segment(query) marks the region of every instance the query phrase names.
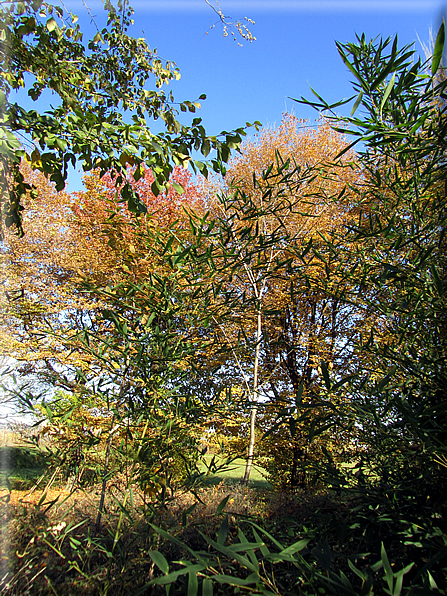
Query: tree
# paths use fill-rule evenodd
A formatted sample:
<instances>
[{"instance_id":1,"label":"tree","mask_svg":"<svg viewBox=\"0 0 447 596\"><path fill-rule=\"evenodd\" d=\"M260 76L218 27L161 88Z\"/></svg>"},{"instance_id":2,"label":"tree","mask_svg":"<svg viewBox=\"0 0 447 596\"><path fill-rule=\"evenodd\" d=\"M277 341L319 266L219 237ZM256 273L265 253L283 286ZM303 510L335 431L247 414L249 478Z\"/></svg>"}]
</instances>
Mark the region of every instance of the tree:
<instances>
[{"instance_id":1,"label":"tree","mask_svg":"<svg viewBox=\"0 0 447 596\"><path fill-rule=\"evenodd\" d=\"M206 409L202 401L180 387L190 372L198 350L204 350L207 339L198 327L208 314L204 293L198 305L193 285L194 270L187 266L183 244L188 240L188 219L182 208L198 201L198 192L189 172L175 168L171 181L181 180L184 191L180 196L171 184L168 191L155 196L151 189L153 175L149 171L136 183L130 168L127 174L147 206L147 214L137 219L125 209L116 210L114 183L107 174L101 179L96 171L85 179L86 190L73 196L55 191L54 186L24 163L22 167L25 176L31 176L41 195L28 197L24 221L30 233L21 239L7 229L3 257L8 277L2 280L6 288L19 282L23 291L14 296L5 289L5 337L15 337L16 343L5 348L19 361L21 375L32 375L52 389L50 396L17 388L15 393L23 404L47 419L46 432L53 435L59 467L68 468L74 489L80 479L83 466L99 468L103 483L97 526L100 525L107 483L112 473L122 472L132 482L137 482L149 498L164 493L178 481L196 473L200 422Z\"/></svg>"},{"instance_id":2,"label":"tree","mask_svg":"<svg viewBox=\"0 0 447 596\"><path fill-rule=\"evenodd\" d=\"M360 314L332 298L327 288L325 292L309 282L313 275L326 277L325 268L308 255L310 248L321 244L320 236L331 233L353 216L346 187L359 177L352 154L345 155L345 159L336 164L330 162L346 145L342 136L323 122L314 128L287 113L277 130L263 130L258 139L241 146L241 154L230 162L226 175L220 187L215 183L208 186L206 206L210 209L216 231L211 241L213 266L220 272L213 276L219 286L219 292L232 297L231 314L216 321L223 342L230 351L225 366L238 368L251 405L247 468L245 478L247 482L254 454L255 422L261 402L272 401L276 404L276 414L287 409L294 447L289 470L292 485L296 483L298 456L307 442L297 435L297 427L310 426L312 409L319 407L318 370L321 361L330 362L338 376L346 373L353 358L353 337L359 332L356 323ZM330 198L335 192L340 196L339 204L335 205ZM333 259L326 267L335 270L340 264ZM293 413L300 410L298 426Z\"/></svg>"},{"instance_id":3,"label":"tree","mask_svg":"<svg viewBox=\"0 0 447 596\"><path fill-rule=\"evenodd\" d=\"M134 166L133 177L137 181L142 177L144 165L153 172L152 190L156 195L166 188L174 166L188 166L207 175L208 165L192 158L192 151L200 151L205 158L214 149L218 155L210 163L217 172L228 159L231 149L239 146L243 129L223 134L222 138L207 136L199 118L194 118L190 127L178 122L172 91L168 94L163 87L181 76L173 62L163 62L143 38L135 39L126 32L131 25L133 11L126 0L119 0L117 9L107 0L104 5L108 15L107 26L97 32L93 39L85 43L76 17L40 0L11 1L3 2L0 11L0 43L1 63L0 96L1 140L0 144L2 188L1 196L2 220L7 227L13 226L22 234L22 199L32 187L25 180L20 170L22 157L53 181L57 191L63 190L70 166L80 161L85 173L97 168L102 176L109 171L123 201L131 212L142 213L146 210L136 190L126 178L126 165ZM30 97L36 102L44 90L50 90L60 99L60 104L41 113L36 110L28 110L10 100L11 90L26 88ZM167 131L155 135L150 130L147 119L162 120ZM201 105L197 102L185 101L180 103L180 110L194 113ZM146 88L152 78L156 90Z\"/></svg>"},{"instance_id":4,"label":"tree","mask_svg":"<svg viewBox=\"0 0 447 596\"><path fill-rule=\"evenodd\" d=\"M20 332L6 349L25 361L22 372L37 372L51 384L73 392L80 383L85 391L94 382L117 389L97 390L96 398L121 407L123 390L130 401L136 394L141 402L141 386L132 392L126 378L135 372L131 366L133 342L126 342L122 317L130 316L129 325L141 350L137 364L145 364L144 377L160 385L163 369L167 380L174 369L163 364L173 358L165 352L166 336L173 340L175 315L170 316L166 301L176 282L162 271L164 260L157 255L163 234L180 212L181 201L190 201L192 187L186 166L207 175L209 165L191 158L192 151L200 151L205 158L215 148L218 156L210 164L217 172L240 142L243 129L224 134L222 138L207 137L198 117L188 127L179 123L172 93L164 92L164 85L181 76L173 63L161 61L143 39L134 39L127 34L133 11L125 0L116 9L107 1L108 25L85 44L76 17L40 1L8 2L2 5L2 72L0 101L2 108L2 222L22 234L23 202L34 207L30 214L36 236L21 246L8 235L9 249L4 251L5 294L4 345L16 331ZM11 91L24 87L35 102L49 88L61 103L43 115L10 102ZM84 172L93 172L88 192L70 197L61 193L70 165L81 159ZM157 275L151 281L157 297L144 295L140 307L125 302L128 292L145 293L135 289L144 275ZM133 221L125 210L116 205L118 197L136 215L157 209L157 216ZM154 329L163 330L142 341L135 325L154 322ZM163 119L166 132L153 135L148 126L148 119ZM24 283L31 272L38 273L42 283L31 292ZM187 101L179 104L179 110L194 113L201 104ZM38 214L45 205L47 228L39 230ZM166 250L175 261L178 242L171 238L172 251ZM89 281L88 293L79 290L79 280ZM57 238L61 240L62 256L53 250ZM156 242L153 251L144 244L150 237ZM157 90L146 89L152 76ZM155 313L140 310L150 303ZM224 14L218 11L224 26L229 24ZM154 262L144 261L150 251ZM38 169L52 184L37 175ZM110 292L104 291L106 277ZM23 150L17 135L27 148ZM99 344L103 352L94 351Z\"/></svg>"},{"instance_id":5,"label":"tree","mask_svg":"<svg viewBox=\"0 0 447 596\"><path fill-rule=\"evenodd\" d=\"M419 501L426 494L438 495L444 480L438 480L445 464L446 424L445 398L446 376L446 302L445 219L446 83L441 64L446 30L443 24L439 30L432 57L425 63L414 59L414 51L407 46L399 51L396 39L366 41L365 36L358 37L355 44L337 44L341 57L354 76L355 102L350 117L340 118L332 110L350 99L336 104L302 101L320 109L332 111L331 118L335 127L342 125L354 138L353 144L362 141L365 145L359 156L364 169L364 182L353 189L359 209L358 222L346 228L344 241L326 245L345 259L354 259L358 264L355 270L345 271L343 276L358 288L352 299L366 301L378 314L378 323L362 341L362 349L375 359L375 371L357 371L354 393L358 425L363 427L366 439L373 446L378 475L411 493L416 490Z\"/></svg>"},{"instance_id":6,"label":"tree","mask_svg":"<svg viewBox=\"0 0 447 596\"><path fill-rule=\"evenodd\" d=\"M24 202L26 209L24 221L29 233L26 238L18 238L11 229L6 231L2 254L2 339L4 353L30 364L42 362L82 366L82 362L76 359L79 353L66 351L56 337L65 327L94 327L98 325L98 313L107 303L82 291L78 283L87 277L101 288L125 280L129 271L136 278L156 269L158 264L147 260L147 245L138 245L139 233L146 227L154 226L166 231L181 214L182 205L195 202L199 196L190 175L184 168L175 168L170 181L183 185L183 194L179 195L171 184L169 191L155 196L151 189L153 175L145 168L141 180L134 182L131 169L126 175L130 184L138 188L141 199L150 214L134 225L132 216L124 206L120 212L116 211L114 183L107 174L101 179L97 170L85 179L86 191L70 195L63 191L57 192L41 173L32 170L28 163L23 162L21 168L25 180L35 187L37 195L28 194ZM42 337L42 332L51 328L54 335Z\"/></svg>"}]
</instances>

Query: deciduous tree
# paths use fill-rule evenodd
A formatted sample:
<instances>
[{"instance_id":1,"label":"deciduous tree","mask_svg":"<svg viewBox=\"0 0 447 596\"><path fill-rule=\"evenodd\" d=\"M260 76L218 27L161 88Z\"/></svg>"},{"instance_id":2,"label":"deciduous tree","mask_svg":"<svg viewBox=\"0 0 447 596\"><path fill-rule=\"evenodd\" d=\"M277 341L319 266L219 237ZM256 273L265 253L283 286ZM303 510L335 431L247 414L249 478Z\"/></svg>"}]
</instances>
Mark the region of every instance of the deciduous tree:
<instances>
[{"instance_id":1,"label":"deciduous tree","mask_svg":"<svg viewBox=\"0 0 447 596\"><path fill-rule=\"evenodd\" d=\"M363 315L334 298L329 287L323 292L320 285L311 283L312 277L327 277L329 270L336 270L340 263L328 256L327 269L308 253L312 246L317 247L325 234L330 235L354 216L349 201L349 187L360 175L351 152L336 163L333 158L347 146L341 133L334 133L327 123L321 122L313 128L288 113L277 130L262 130L259 138L241 146L241 156L232 159L219 193L214 183L209 189L208 206L213 214L220 237L216 236L213 247L218 249L213 255L214 262L223 273L218 278L229 294L240 297L240 304L233 307L228 323L222 322L222 337L232 348L234 355L241 352L241 336L245 341L246 353L233 363L244 376L252 407L246 481L254 452L255 420L260 401L275 401L278 412L287 410L294 448L290 465L292 486L296 481L298 454L305 449L306 438L295 438L298 427L311 429L312 409L319 407L318 371L321 361L330 362L337 375L344 376L353 358L353 339L358 333L358 321ZM293 413L300 410L298 426ZM331 201L335 192L339 197L338 203ZM224 282L225 271L229 271L229 278Z\"/></svg>"},{"instance_id":2,"label":"deciduous tree","mask_svg":"<svg viewBox=\"0 0 447 596\"><path fill-rule=\"evenodd\" d=\"M207 136L199 118L194 118L189 127L179 122L172 92L165 91L165 85L181 77L174 63L161 60L144 38L134 38L128 34L133 12L126 0L118 0L117 8L106 0L107 25L90 40L85 42L76 16L40 0L24 0L20 2L9 1L2 3L0 11L0 52L1 56L0 99L1 135L0 150L2 222L8 227L13 226L22 234L22 199L30 188L20 170L20 162L25 156L34 168L42 172L54 182L58 191L64 188L69 166L80 162L85 173L99 168L101 176L110 171L121 198L132 212L145 213L145 207L136 190L126 179L126 165L134 166L134 180L142 176L144 166L153 171L152 191L157 194L165 188L175 166L188 164L206 175L208 165L192 158L192 153L199 150L205 158L214 149L217 153L210 163L217 171L228 158L231 148L239 146L243 129L227 133L221 137ZM18 89L26 89L38 108L29 110L11 100L11 92ZM56 97L54 108L44 104L39 108L39 100L44 90L50 90ZM152 133L148 125L151 119L164 121L165 132ZM180 110L194 113L201 105L188 100L180 103Z\"/></svg>"}]
</instances>

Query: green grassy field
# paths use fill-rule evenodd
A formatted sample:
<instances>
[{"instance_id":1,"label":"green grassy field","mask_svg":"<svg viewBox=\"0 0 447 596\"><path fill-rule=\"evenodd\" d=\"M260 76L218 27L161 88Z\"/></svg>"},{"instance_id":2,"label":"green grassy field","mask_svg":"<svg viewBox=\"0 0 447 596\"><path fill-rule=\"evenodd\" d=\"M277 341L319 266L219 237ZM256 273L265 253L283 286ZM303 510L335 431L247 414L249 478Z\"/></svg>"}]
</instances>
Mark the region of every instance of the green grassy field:
<instances>
[{"instance_id":1,"label":"green grassy field","mask_svg":"<svg viewBox=\"0 0 447 596\"><path fill-rule=\"evenodd\" d=\"M206 484L212 485L224 482L230 484L238 484L243 476L245 469L245 459L241 458L234 459L227 467L222 465L227 461L221 456L215 456L215 461L219 469L214 474L210 474ZM253 465L251 470L250 477L249 486L253 488L268 489L272 488L270 483L264 478L264 471L260 466ZM202 465L203 472L210 464L213 457L212 455L206 455L204 458L207 466Z\"/></svg>"},{"instance_id":2,"label":"green grassy field","mask_svg":"<svg viewBox=\"0 0 447 596\"><path fill-rule=\"evenodd\" d=\"M25 490L30 489L44 471L47 463L44 455L37 450L29 447L17 446L2 446L0 449L0 488L7 488L9 483L10 488L18 490Z\"/></svg>"},{"instance_id":3,"label":"green grassy field","mask_svg":"<svg viewBox=\"0 0 447 596\"><path fill-rule=\"evenodd\" d=\"M0 488L10 488L16 490L29 490L43 473L47 464L45 456L33 447L17 446L0 446ZM239 484L244 474L246 461L242 458L237 458L225 466L226 458L219 456L215 456L214 463L216 469L214 473L210 472L205 482L208 487L224 482L230 485ZM271 489L271 484L264 478L264 470L258 466L252 465L249 484L250 488ZM204 456L205 463L200 466L201 471L205 471L210 466L213 455Z\"/></svg>"}]
</instances>

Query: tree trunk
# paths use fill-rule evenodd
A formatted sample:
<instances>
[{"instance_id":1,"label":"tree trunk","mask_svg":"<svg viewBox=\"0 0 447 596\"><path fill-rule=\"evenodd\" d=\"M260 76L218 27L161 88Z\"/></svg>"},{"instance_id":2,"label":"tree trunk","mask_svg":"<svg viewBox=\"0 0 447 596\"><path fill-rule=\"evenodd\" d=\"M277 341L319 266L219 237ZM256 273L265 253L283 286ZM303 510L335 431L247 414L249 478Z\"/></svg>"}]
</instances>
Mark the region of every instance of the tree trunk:
<instances>
[{"instance_id":1,"label":"tree trunk","mask_svg":"<svg viewBox=\"0 0 447 596\"><path fill-rule=\"evenodd\" d=\"M306 458L306 450L297 446L293 447L293 456L291 472L290 477L290 485L291 489L300 488L305 488L306 482L306 473L304 465Z\"/></svg>"},{"instance_id":2,"label":"tree trunk","mask_svg":"<svg viewBox=\"0 0 447 596\"><path fill-rule=\"evenodd\" d=\"M260 303L258 303L257 310L257 321L256 344L253 381L252 405L250 415L249 443L244 478L243 476L242 484L248 484L249 479L254 456L255 439L256 419L258 407L258 399L259 395L258 380L260 349L262 334L262 317L260 307Z\"/></svg>"},{"instance_id":3,"label":"tree trunk","mask_svg":"<svg viewBox=\"0 0 447 596\"><path fill-rule=\"evenodd\" d=\"M102 513L104 505L105 495L106 490L108 469L109 463L109 459L114 430L114 423L115 417L113 416L112 420L111 429L107 441L105 458L102 487L100 500L96 522L96 530L100 531Z\"/></svg>"}]
</instances>

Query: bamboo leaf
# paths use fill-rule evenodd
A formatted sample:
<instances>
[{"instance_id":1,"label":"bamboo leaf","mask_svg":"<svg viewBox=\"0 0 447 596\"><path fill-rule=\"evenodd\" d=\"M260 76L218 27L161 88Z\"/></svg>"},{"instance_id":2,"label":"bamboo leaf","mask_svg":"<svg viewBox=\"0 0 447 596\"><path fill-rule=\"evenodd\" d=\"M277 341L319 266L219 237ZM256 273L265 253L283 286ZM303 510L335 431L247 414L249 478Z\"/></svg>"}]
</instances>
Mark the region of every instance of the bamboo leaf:
<instances>
[{"instance_id":1,"label":"bamboo leaf","mask_svg":"<svg viewBox=\"0 0 447 596\"><path fill-rule=\"evenodd\" d=\"M223 511L230 497L230 495L227 495L219 504L217 508L216 509L216 515L220 515Z\"/></svg>"},{"instance_id":2,"label":"bamboo leaf","mask_svg":"<svg viewBox=\"0 0 447 596\"><path fill-rule=\"evenodd\" d=\"M228 515L226 515L219 529L217 539L217 543L222 546L225 542L229 529L229 524Z\"/></svg>"},{"instance_id":3,"label":"bamboo leaf","mask_svg":"<svg viewBox=\"0 0 447 596\"><path fill-rule=\"evenodd\" d=\"M394 73L391 78L387 86L380 105L380 116L382 119L382 112L385 105L387 101L389 96L391 93L394 86L396 77L396 73Z\"/></svg>"},{"instance_id":4,"label":"bamboo leaf","mask_svg":"<svg viewBox=\"0 0 447 596\"><path fill-rule=\"evenodd\" d=\"M385 574L385 578L391 595L393 593L394 575L390 564L388 558L385 548L382 541L381 546L381 561L382 561Z\"/></svg>"},{"instance_id":5,"label":"bamboo leaf","mask_svg":"<svg viewBox=\"0 0 447 596\"><path fill-rule=\"evenodd\" d=\"M219 583L226 584L233 586L247 586L258 583L259 579L259 575L252 573L245 579L237 577L221 574L216 575L213 577L214 581L218 581Z\"/></svg>"},{"instance_id":6,"label":"bamboo leaf","mask_svg":"<svg viewBox=\"0 0 447 596\"><path fill-rule=\"evenodd\" d=\"M363 98L364 93L365 92L361 91L360 92L353 107L351 111L351 117L354 115Z\"/></svg>"},{"instance_id":7,"label":"bamboo leaf","mask_svg":"<svg viewBox=\"0 0 447 596\"><path fill-rule=\"evenodd\" d=\"M240 542L239 547L244 548L254 567L259 567L259 563L257 559L256 555L254 551L258 548L258 546L249 542L246 537L242 530L239 527L238 532L238 537Z\"/></svg>"},{"instance_id":8,"label":"bamboo leaf","mask_svg":"<svg viewBox=\"0 0 447 596\"><path fill-rule=\"evenodd\" d=\"M163 554L158 551L149 551L148 553L150 557L154 563L165 575L169 573L169 565Z\"/></svg>"},{"instance_id":9,"label":"bamboo leaf","mask_svg":"<svg viewBox=\"0 0 447 596\"><path fill-rule=\"evenodd\" d=\"M309 539L305 539L298 541L286 548L282 550L279 554L279 556L293 555L294 554L301 551L306 547L309 542Z\"/></svg>"},{"instance_id":10,"label":"bamboo leaf","mask_svg":"<svg viewBox=\"0 0 447 596\"><path fill-rule=\"evenodd\" d=\"M330 391L332 385L330 380L328 368L328 364L326 362L322 361L320 367L321 365L321 372L327 389Z\"/></svg>"},{"instance_id":11,"label":"bamboo leaf","mask_svg":"<svg viewBox=\"0 0 447 596\"><path fill-rule=\"evenodd\" d=\"M213 596L213 584L211 579L207 578L205 578L202 583L202 596Z\"/></svg>"},{"instance_id":12,"label":"bamboo leaf","mask_svg":"<svg viewBox=\"0 0 447 596\"><path fill-rule=\"evenodd\" d=\"M437 35L433 53L433 57L431 71L432 75L434 76L438 70L439 66L441 62L444 50L445 38L445 22L443 21Z\"/></svg>"},{"instance_id":13,"label":"bamboo leaf","mask_svg":"<svg viewBox=\"0 0 447 596\"><path fill-rule=\"evenodd\" d=\"M187 596L197 596L198 592L198 580L197 575L195 571L191 569L188 574L188 579Z\"/></svg>"}]
</instances>

